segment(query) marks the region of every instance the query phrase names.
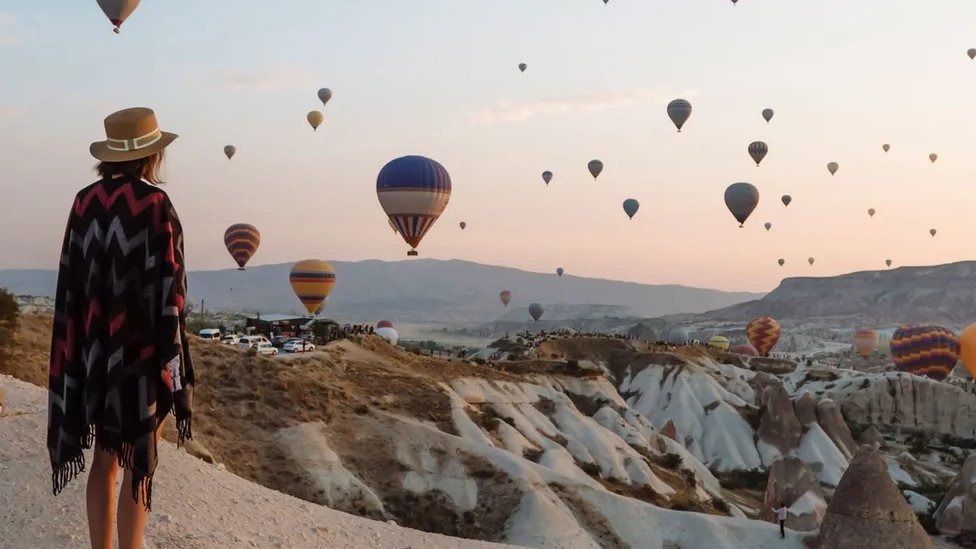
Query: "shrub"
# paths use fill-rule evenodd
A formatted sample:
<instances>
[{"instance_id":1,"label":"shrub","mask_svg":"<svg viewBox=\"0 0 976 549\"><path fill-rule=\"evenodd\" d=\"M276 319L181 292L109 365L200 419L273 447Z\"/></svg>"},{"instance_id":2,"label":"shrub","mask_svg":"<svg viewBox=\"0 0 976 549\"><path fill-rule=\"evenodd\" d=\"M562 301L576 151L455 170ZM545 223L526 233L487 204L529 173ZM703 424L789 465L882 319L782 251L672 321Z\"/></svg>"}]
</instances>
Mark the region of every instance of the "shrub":
<instances>
[{"instance_id":1,"label":"shrub","mask_svg":"<svg viewBox=\"0 0 976 549\"><path fill-rule=\"evenodd\" d=\"M712 503L714 507L717 511L721 512L727 515L731 515L731 509L729 504L723 499L714 499Z\"/></svg>"},{"instance_id":2,"label":"shrub","mask_svg":"<svg viewBox=\"0 0 976 549\"><path fill-rule=\"evenodd\" d=\"M662 456L660 464L664 467L668 469L674 470L682 466L683 462L682 455L675 453L667 453Z\"/></svg>"},{"instance_id":3,"label":"shrub","mask_svg":"<svg viewBox=\"0 0 976 549\"><path fill-rule=\"evenodd\" d=\"M16 331L19 313L19 308L15 296L10 292L5 289L0 288L0 369L7 364L13 345L13 337Z\"/></svg>"},{"instance_id":4,"label":"shrub","mask_svg":"<svg viewBox=\"0 0 976 549\"><path fill-rule=\"evenodd\" d=\"M595 477L601 475L601 468L595 463L589 462L585 462L580 464L580 468L587 474Z\"/></svg>"},{"instance_id":5,"label":"shrub","mask_svg":"<svg viewBox=\"0 0 976 549\"><path fill-rule=\"evenodd\" d=\"M736 489L748 489L761 490L765 488L768 478L767 472L759 469L753 469L749 470L740 470L724 472L713 472L718 479L723 488L735 490Z\"/></svg>"}]
</instances>

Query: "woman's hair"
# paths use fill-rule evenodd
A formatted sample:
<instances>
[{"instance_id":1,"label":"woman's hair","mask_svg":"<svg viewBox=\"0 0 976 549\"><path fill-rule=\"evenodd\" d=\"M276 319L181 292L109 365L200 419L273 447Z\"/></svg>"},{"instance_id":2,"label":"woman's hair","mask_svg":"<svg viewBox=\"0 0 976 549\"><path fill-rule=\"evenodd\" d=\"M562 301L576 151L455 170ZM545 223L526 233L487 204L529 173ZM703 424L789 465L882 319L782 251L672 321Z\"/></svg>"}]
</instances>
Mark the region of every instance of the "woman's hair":
<instances>
[{"instance_id":1,"label":"woman's hair","mask_svg":"<svg viewBox=\"0 0 976 549\"><path fill-rule=\"evenodd\" d=\"M150 183L157 185L162 184L161 173L164 160L164 151L161 150L147 157L135 160L120 162L111 162L101 161L96 165L95 170L101 177L106 178L118 175L123 175L131 177L140 178Z\"/></svg>"}]
</instances>

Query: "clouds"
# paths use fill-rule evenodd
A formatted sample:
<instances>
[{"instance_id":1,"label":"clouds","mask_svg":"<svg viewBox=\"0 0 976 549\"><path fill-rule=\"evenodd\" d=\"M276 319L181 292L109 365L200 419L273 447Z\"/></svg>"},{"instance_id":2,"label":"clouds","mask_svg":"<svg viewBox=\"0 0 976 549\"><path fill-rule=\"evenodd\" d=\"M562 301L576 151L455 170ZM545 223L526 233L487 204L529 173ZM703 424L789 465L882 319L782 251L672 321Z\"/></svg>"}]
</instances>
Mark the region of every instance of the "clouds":
<instances>
[{"instance_id":1,"label":"clouds","mask_svg":"<svg viewBox=\"0 0 976 549\"><path fill-rule=\"evenodd\" d=\"M319 87L317 78L308 70L298 67L281 67L267 70L245 72L239 71L222 71L217 74L218 84L225 88L235 90L248 90L269 91L303 89L315 89Z\"/></svg>"},{"instance_id":2,"label":"clouds","mask_svg":"<svg viewBox=\"0 0 976 549\"><path fill-rule=\"evenodd\" d=\"M15 32L18 24L16 20L12 15L0 12L0 47L11 47L20 44L20 40L18 36Z\"/></svg>"},{"instance_id":3,"label":"clouds","mask_svg":"<svg viewBox=\"0 0 976 549\"><path fill-rule=\"evenodd\" d=\"M600 92L575 95L567 98L538 100L524 103L513 103L505 101L499 101L493 106L468 114L468 119L471 125L478 126L502 123L513 123L524 122L537 117L562 115L568 113L591 112L601 112L622 109L637 105L658 104L665 104L676 97L691 97L697 93L693 90L686 90L679 92L671 92L661 89L638 89L618 92Z\"/></svg>"}]
</instances>

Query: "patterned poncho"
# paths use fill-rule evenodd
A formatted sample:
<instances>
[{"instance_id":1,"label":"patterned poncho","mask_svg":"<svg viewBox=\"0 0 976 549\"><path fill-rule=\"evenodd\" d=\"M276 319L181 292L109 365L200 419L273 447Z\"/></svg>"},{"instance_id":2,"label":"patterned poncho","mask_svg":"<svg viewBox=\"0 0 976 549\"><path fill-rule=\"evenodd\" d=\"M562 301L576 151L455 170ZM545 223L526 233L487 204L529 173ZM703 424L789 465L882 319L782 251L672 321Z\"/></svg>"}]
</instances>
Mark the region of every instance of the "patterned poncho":
<instances>
[{"instance_id":1,"label":"patterned poncho","mask_svg":"<svg viewBox=\"0 0 976 549\"><path fill-rule=\"evenodd\" d=\"M53 488L56 495L85 468L84 449L95 447L116 454L121 465L132 472L132 492L137 501L141 494L147 510L150 506L152 477L157 463L156 430L169 411L174 409L180 443L191 436L192 366L186 342L184 303L186 292L182 226L168 197L162 190L139 179L120 177L101 180L79 192L72 206L64 238L58 279L50 367L48 445L53 471Z\"/></svg>"}]
</instances>

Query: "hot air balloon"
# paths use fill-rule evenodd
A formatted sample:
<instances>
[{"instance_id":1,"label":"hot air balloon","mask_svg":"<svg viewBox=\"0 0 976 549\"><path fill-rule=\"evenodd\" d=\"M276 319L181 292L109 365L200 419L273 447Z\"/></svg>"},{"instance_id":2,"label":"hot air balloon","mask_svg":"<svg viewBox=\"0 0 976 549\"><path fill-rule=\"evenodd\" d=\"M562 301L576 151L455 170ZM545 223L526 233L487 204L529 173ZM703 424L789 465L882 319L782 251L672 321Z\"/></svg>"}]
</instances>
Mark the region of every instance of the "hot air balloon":
<instances>
[{"instance_id":1,"label":"hot air balloon","mask_svg":"<svg viewBox=\"0 0 976 549\"><path fill-rule=\"evenodd\" d=\"M773 109L767 108L762 111L762 115L766 122L770 122L774 115L774 113Z\"/></svg>"},{"instance_id":2,"label":"hot air balloon","mask_svg":"<svg viewBox=\"0 0 976 549\"><path fill-rule=\"evenodd\" d=\"M391 345L396 346L398 342L399 336L398 332L394 328L390 327L383 327L375 330L375 334L379 337L387 341Z\"/></svg>"},{"instance_id":3,"label":"hot air balloon","mask_svg":"<svg viewBox=\"0 0 976 549\"><path fill-rule=\"evenodd\" d=\"M603 170L604 166L601 160L591 160L588 164L588 170L595 180L597 179L600 174Z\"/></svg>"},{"instance_id":4,"label":"hot air balloon","mask_svg":"<svg viewBox=\"0 0 976 549\"><path fill-rule=\"evenodd\" d=\"M333 96L333 92L328 88L320 88L317 93L318 97L325 106Z\"/></svg>"},{"instance_id":5,"label":"hot air balloon","mask_svg":"<svg viewBox=\"0 0 976 549\"><path fill-rule=\"evenodd\" d=\"M556 269L556 272L559 277L563 276L564 272L564 268L560 267Z\"/></svg>"},{"instance_id":6,"label":"hot air balloon","mask_svg":"<svg viewBox=\"0 0 976 549\"><path fill-rule=\"evenodd\" d=\"M808 260L809 265L812 266L813 266L815 262L815 258L813 257L809 257Z\"/></svg>"},{"instance_id":7,"label":"hot air balloon","mask_svg":"<svg viewBox=\"0 0 976 549\"><path fill-rule=\"evenodd\" d=\"M527 64L523 63L520 63L518 66L519 70L524 73L527 68Z\"/></svg>"},{"instance_id":8,"label":"hot air balloon","mask_svg":"<svg viewBox=\"0 0 976 549\"><path fill-rule=\"evenodd\" d=\"M886 266L889 267L892 265L892 260L890 259L886 259L885 262Z\"/></svg>"},{"instance_id":9,"label":"hot air balloon","mask_svg":"<svg viewBox=\"0 0 976 549\"><path fill-rule=\"evenodd\" d=\"M972 48L967 51L967 54L971 60L975 58L976 58L976 48Z\"/></svg>"},{"instance_id":10,"label":"hot air balloon","mask_svg":"<svg viewBox=\"0 0 976 549\"><path fill-rule=\"evenodd\" d=\"M852 340L855 349L861 357L866 358L877 350L879 342L878 334L874 330L866 329L861 329L854 332Z\"/></svg>"},{"instance_id":11,"label":"hot air balloon","mask_svg":"<svg viewBox=\"0 0 976 549\"><path fill-rule=\"evenodd\" d=\"M750 344L742 344L735 346L732 350L734 353L745 356L758 356L758 352L755 347Z\"/></svg>"},{"instance_id":12,"label":"hot air balloon","mask_svg":"<svg viewBox=\"0 0 976 549\"><path fill-rule=\"evenodd\" d=\"M929 158L930 162L935 163L938 158L938 155L934 153L933 153L931 154L930 154L928 158Z\"/></svg>"},{"instance_id":13,"label":"hot air balloon","mask_svg":"<svg viewBox=\"0 0 976 549\"><path fill-rule=\"evenodd\" d=\"M315 312L329 296L336 282L336 275L331 265L325 261L317 260L305 260L295 264L290 273L290 282L294 292L310 314Z\"/></svg>"},{"instance_id":14,"label":"hot air balloon","mask_svg":"<svg viewBox=\"0 0 976 549\"><path fill-rule=\"evenodd\" d=\"M378 329L385 328L393 328L394 326L395 325L391 322L393 321L385 320L381 320L376 324L376 328Z\"/></svg>"},{"instance_id":15,"label":"hot air balloon","mask_svg":"<svg viewBox=\"0 0 976 549\"><path fill-rule=\"evenodd\" d=\"M793 198L789 195L783 195L781 199L784 206L789 206Z\"/></svg>"},{"instance_id":16,"label":"hot air balloon","mask_svg":"<svg viewBox=\"0 0 976 549\"><path fill-rule=\"evenodd\" d=\"M467 224L465 224L467 223L463 221L459 223L459 226L461 229L462 230L466 229Z\"/></svg>"},{"instance_id":17,"label":"hot air balloon","mask_svg":"<svg viewBox=\"0 0 976 549\"><path fill-rule=\"evenodd\" d=\"M451 192L451 179L445 168L434 160L420 156L406 156L393 160L384 166L377 177L377 194L382 208L393 222L404 239L412 248L407 256L417 256L416 248L444 210L448 204Z\"/></svg>"},{"instance_id":18,"label":"hot air balloon","mask_svg":"<svg viewBox=\"0 0 976 549\"><path fill-rule=\"evenodd\" d=\"M667 338L667 342L673 344L687 344L690 340L690 334L687 329L680 327L675 327L669 331Z\"/></svg>"},{"instance_id":19,"label":"hot air balloon","mask_svg":"<svg viewBox=\"0 0 976 549\"><path fill-rule=\"evenodd\" d=\"M139 4L139 0L96 0L106 16L114 26L113 32L119 33L121 26L128 17L135 11Z\"/></svg>"},{"instance_id":20,"label":"hot air balloon","mask_svg":"<svg viewBox=\"0 0 976 549\"><path fill-rule=\"evenodd\" d=\"M781 258L777 260L779 261L778 262L779 266L783 267L785 264L785 259Z\"/></svg>"},{"instance_id":21,"label":"hot air balloon","mask_svg":"<svg viewBox=\"0 0 976 549\"><path fill-rule=\"evenodd\" d=\"M512 297L512 293L508 289L500 292L499 296L502 303L507 307L511 301Z\"/></svg>"},{"instance_id":22,"label":"hot air balloon","mask_svg":"<svg viewBox=\"0 0 976 549\"><path fill-rule=\"evenodd\" d=\"M639 208L639 202L635 199L631 199L624 200L623 205L623 209L631 220L637 212Z\"/></svg>"},{"instance_id":23,"label":"hot air balloon","mask_svg":"<svg viewBox=\"0 0 976 549\"><path fill-rule=\"evenodd\" d=\"M542 174L542 178L547 186L550 183L553 178L553 173L550 171L544 171Z\"/></svg>"},{"instance_id":24,"label":"hot air balloon","mask_svg":"<svg viewBox=\"0 0 976 549\"><path fill-rule=\"evenodd\" d=\"M766 357L775 346L780 338L781 330L779 323L776 320L769 317L759 317L749 322L746 329L747 336L750 342L755 348L760 356Z\"/></svg>"},{"instance_id":25,"label":"hot air balloon","mask_svg":"<svg viewBox=\"0 0 976 549\"><path fill-rule=\"evenodd\" d=\"M675 99L668 104L667 109L667 114L676 127L679 132L690 117L692 111L692 107L690 103L683 99Z\"/></svg>"},{"instance_id":26,"label":"hot air balloon","mask_svg":"<svg viewBox=\"0 0 976 549\"><path fill-rule=\"evenodd\" d=\"M742 228L744 223L755 209L759 201L759 192L754 186L748 183L741 182L730 185L725 192L725 202L728 208Z\"/></svg>"},{"instance_id":27,"label":"hot air balloon","mask_svg":"<svg viewBox=\"0 0 976 549\"><path fill-rule=\"evenodd\" d=\"M929 230L929 232L932 237L936 236L937 232L938 231L934 228L933 228Z\"/></svg>"},{"instance_id":28,"label":"hot air balloon","mask_svg":"<svg viewBox=\"0 0 976 549\"><path fill-rule=\"evenodd\" d=\"M972 377L976 379L976 324L971 324L959 335L960 354L964 364Z\"/></svg>"},{"instance_id":29,"label":"hot air balloon","mask_svg":"<svg viewBox=\"0 0 976 549\"><path fill-rule=\"evenodd\" d=\"M751 157L756 163L757 168L768 153L768 148L767 144L761 141L757 141L751 143L748 147L748 152Z\"/></svg>"},{"instance_id":30,"label":"hot air balloon","mask_svg":"<svg viewBox=\"0 0 976 549\"><path fill-rule=\"evenodd\" d=\"M315 132L320 125L321 125L324 120L324 116L321 112L317 111L310 111L307 115L307 120Z\"/></svg>"},{"instance_id":31,"label":"hot air balloon","mask_svg":"<svg viewBox=\"0 0 976 549\"><path fill-rule=\"evenodd\" d=\"M883 150L886 154L890 149L890 145L888 144L883 144L882 147Z\"/></svg>"},{"instance_id":32,"label":"hot air balloon","mask_svg":"<svg viewBox=\"0 0 976 549\"><path fill-rule=\"evenodd\" d=\"M955 366L959 358L960 344L954 333L944 327L931 325L906 325L898 328L891 340L891 351L895 364L900 371L931 378L940 381L946 378Z\"/></svg>"},{"instance_id":33,"label":"hot air balloon","mask_svg":"<svg viewBox=\"0 0 976 549\"><path fill-rule=\"evenodd\" d=\"M727 337L721 336L714 336L709 339L708 344L711 347L719 349L725 351L729 351L730 343Z\"/></svg>"},{"instance_id":34,"label":"hot air balloon","mask_svg":"<svg viewBox=\"0 0 976 549\"><path fill-rule=\"evenodd\" d=\"M260 244L260 234L257 228L249 224L234 224L225 231L224 238L225 246L238 265L241 271L245 270L245 266L257 250Z\"/></svg>"},{"instance_id":35,"label":"hot air balloon","mask_svg":"<svg viewBox=\"0 0 976 549\"><path fill-rule=\"evenodd\" d=\"M765 229L768 231L771 229L772 225L770 222L766 222L764 225Z\"/></svg>"},{"instance_id":36,"label":"hot air balloon","mask_svg":"<svg viewBox=\"0 0 976 549\"><path fill-rule=\"evenodd\" d=\"M388 222L388 223L395 234L399 232L397 227L392 220L393 219L387 218Z\"/></svg>"},{"instance_id":37,"label":"hot air balloon","mask_svg":"<svg viewBox=\"0 0 976 549\"><path fill-rule=\"evenodd\" d=\"M831 162L827 164L827 168L829 172L833 175L837 172L839 168L839 164L835 162Z\"/></svg>"},{"instance_id":38,"label":"hot air balloon","mask_svg":"<svg viewBox=\"0 0 976 549\"><path fill-rule=\"evenodd\" d=\"M534 321L538 321L543 315L544 309L542 305L538 303L532 303L529 307L529 313L531 317L532 317Z\"/></svg>"},{"instance_id":39,"label":"hot air balloon","mask_svg":"<svg viewBox=\"0 0 976 549\"><path fill-rule=\"evenodd\" d=\"M236 147L232 145L228 145L224 147L224 153L228 160L231 160L236 153Z\"/></svg>"},{"instance_id":40,"label":"hot air balloon","mask_svg":"<svg viewBox=\"0 0 976 549\"><path fill-rule=\"evenodd\" d=\"M872 217L874 216L876 212L874 208L869 208L867 211L867 212L870 217Z\"/></svg>"}]
</instances>

